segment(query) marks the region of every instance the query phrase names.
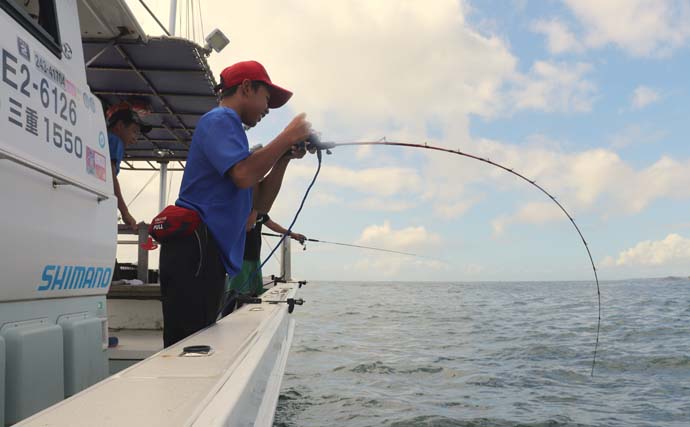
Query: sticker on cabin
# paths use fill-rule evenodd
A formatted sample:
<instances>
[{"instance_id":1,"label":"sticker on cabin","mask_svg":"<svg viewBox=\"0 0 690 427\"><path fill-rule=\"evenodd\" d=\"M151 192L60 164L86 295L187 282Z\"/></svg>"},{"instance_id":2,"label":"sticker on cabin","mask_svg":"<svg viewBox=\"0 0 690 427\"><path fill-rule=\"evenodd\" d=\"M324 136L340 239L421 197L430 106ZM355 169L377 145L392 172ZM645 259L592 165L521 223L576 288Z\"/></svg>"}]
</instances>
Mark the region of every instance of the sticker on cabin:
<instances>
[{"instance_id":1,"label":"sticker on cabin","mask_svg":"<svg viewBox=\"0 0 690 427\"><path fill-rule=\"evenodd\" d=\"M96 111L96 106L94 98L90 96L85 92L83 94L83 100L85 107L91 111L93 113L97 112Z\"/></svg>"},{"instance_id":2,"label":"sticker on cabin","mask_svg":"<svg viewBox=\"0 0 690 427\"><path fill-rule=\"evenodd\" d=\"M17 40L18 50L19 54L28 61L31 61L30 48L27 42L22 39L18 37L17 36Z\"/></svg>"},{"instance_id":3,"label":"sticker on cabin","mask_svg":"<svg viewBox=\"0 0 690 427\"><path fill-rule=\"evenodd\" d=\"M70 59L72 59L73 52L71 47L68 43L64 43L63 46L63 53L65 57L69 60Z\"/></svg>"},{"instance_id":4,"label":"sticker on cabin","mask_svg":"<svg viewBox=\"0 0 690 427\"><path fill-rule=\"evenodd\" d=\"M61 88L65 89L65 76L60 69L38 54L39 53L34 52L35 62L35 66L40 72L51 80L55 83Z\"/></svg>"},{"instance_id":5,"label":"sticker on cabin","mask_svg":"<svg viewBox=\"0 0 690 427\"><path fill-rule=\"evenodd\" d=\"M100 153L94 150L87 146L86 149L86 167L87 173L94 176L103 181L106 181L106 158Z\"/></svg>"},{"instance_id":6,"label":"sticker on cabin","mask_svg":"<svg viewBox=\"0 0 690 427\"><path fill-rule=\"evenodd\" d=\"M64 90L73 97L77 98L77 89L75 85L69 80L65 78Z\"/></svg>"}]
</instances>

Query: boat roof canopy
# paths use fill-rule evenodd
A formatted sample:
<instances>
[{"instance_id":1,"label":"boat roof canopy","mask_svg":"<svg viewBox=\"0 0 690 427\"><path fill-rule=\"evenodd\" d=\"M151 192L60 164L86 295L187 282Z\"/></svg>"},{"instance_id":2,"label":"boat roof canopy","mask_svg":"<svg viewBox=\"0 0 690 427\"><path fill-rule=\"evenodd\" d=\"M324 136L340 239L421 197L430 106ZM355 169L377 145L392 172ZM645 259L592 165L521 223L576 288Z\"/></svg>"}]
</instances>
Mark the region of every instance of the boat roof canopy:
<instances>
[{"instance_id":1,"label":"boat roof canopy","mask_svg":"<svg viewBox=\"0 0 690 427\"><path fill-rule=\"evenodd\" d=\"M125 156L126 168L137 169L131 162L136 161L156 162L165 161L178 161L186 159L193 132L200 117L218 104L213 88L216 84L201 47L186 39L167 37L150 37L147 43L139 41L120 41L113 43L102 40L83 40L85 57L87 62L87 79L92 92L100 98L106 107L123 101L145 105L150 114L142 114L143 120L152 125L153 129L146 135L142 135L136 144L126 147ZM158 168L150 165L144 169Z\"/></svg>"},{"instance_id":2,"label":"boat roof canopy","mask_svg":"<svg viewBox=\"0 0 690 427\"><path fill-rule=\"evenodd\" d=\"M129 8L124 0L79 0L77 3L82 38L98 38L109 39L120 36L124 39L136 40L138 39L146 41L147 37L136 18Z\"/></svg>"},{"instance_id":3,"label":"boat roof canopy","mask_svg":"<svg viewBox=\"0 0 690 427\"><path fill-rule=\"evenodd\" d=\"M122 169L146 170L159 169L159 162L172 162L169 171L184 167L182 162L186 159L193 132L200 117L218 104L214 90L215 80L206 59L207 51L197 44L187 39L174 37L147 37L123 1L112 1L80 0L79 6L87 81L93 93L101 99L105 110L110 106L126 101L138 109L143 120L152 125L152 130L146 135L140 136L136 144L126 147ZM96 13L82 20L82 16L90 10L95 10L108 18L100 21ZM106 28L118 30L123 25L126 29L122 33L106 32ZM97 23L102 21L101 33L93 33ZM111 8L120 10L111 16Z\"/></svg>"}]
</instances>

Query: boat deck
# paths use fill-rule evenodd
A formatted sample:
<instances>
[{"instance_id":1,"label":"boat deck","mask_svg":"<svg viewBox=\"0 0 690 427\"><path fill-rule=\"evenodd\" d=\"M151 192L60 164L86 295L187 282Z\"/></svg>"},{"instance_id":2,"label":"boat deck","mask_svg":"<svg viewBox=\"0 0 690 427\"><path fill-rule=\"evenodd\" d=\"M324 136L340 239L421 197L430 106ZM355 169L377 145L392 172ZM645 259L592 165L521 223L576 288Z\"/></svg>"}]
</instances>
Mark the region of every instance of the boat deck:
<instances>
[{"instance_id":1,"label":"boat deck","mask_svg":"<svg viewBox=\"0 0 690 427\"><path fill-rule=\"evenodd\" d=\"M19 426L112 426L135 425L160 426L191 425L271 425L294 326L286 303L270 303L266 301L283 301L294 297L297 285L290 283L274 287L262 296L264 302L244 306L226 318L141 362L113 375L76 395L23 421ZM140 356L149 348L156 331L128 331L121 336L117 350L111 350L111 356ZM206 356L183 354L183 348L192 345L209 345L213 350Z\"/></svg>"}]
</instances>

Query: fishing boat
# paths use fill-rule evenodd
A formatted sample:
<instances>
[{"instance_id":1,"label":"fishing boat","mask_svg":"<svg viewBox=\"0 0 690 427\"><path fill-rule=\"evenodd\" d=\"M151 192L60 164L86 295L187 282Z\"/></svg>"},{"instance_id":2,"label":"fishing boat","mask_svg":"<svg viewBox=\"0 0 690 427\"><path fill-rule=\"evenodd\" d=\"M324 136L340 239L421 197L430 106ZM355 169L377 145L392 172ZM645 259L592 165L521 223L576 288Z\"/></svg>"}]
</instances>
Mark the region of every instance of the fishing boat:
<instances>
[{"instance_id":1,"label":"fishing boat","mask_svg":"<svg viewBox=\"0 0 690 427\"><path fill-rule=\"evenodd\" d=\"M302 283L291 280L289 238L282 244L282 271L269 290L211 326L163 350L160 293L155 274L148 267L147 224L141 224L133 240L126 227L118 227L105 120L102 107L126 100L145 105L154 130L126 150L123 171L156 170L161 176L161 205L165 198L166 171L183 168L194 127L201 115L216 105L214 77L206 61L210 48L180 37L148 37L124 0L1 0L0 19L2 26L2 95L0 103L0 195L4 201L0 231L0 425L41 426L109 426L138 425L157 426L272 425L294 326L291 311L302 302L295 295ZM142 284L114 280L117 242L137 244L139 254L135 275Z\"/></svg>"}]
</instances>

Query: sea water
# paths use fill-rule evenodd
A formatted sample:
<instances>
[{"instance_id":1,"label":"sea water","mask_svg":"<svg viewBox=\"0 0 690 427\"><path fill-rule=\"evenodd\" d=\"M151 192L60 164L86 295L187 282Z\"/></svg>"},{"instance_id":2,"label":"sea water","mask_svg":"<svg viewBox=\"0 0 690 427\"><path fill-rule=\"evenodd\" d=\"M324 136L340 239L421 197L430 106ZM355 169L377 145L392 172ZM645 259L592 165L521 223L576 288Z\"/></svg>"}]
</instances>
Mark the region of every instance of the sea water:
<instances>
[{"instance_id":1,"label":"sea water","mask_svg":"<svg viewBox=\"0 0 690 427\"><path fill-rule=\"evenodd\" d=\"M690 280L677 278L601 282L602 320L599 347L593 377L591 372L598 312L596 290L594 282L404 283L311 282L299 293L307 302L293 313L297 326L276 415L275 426L685 426L690 426Z\"/></svg>"}]
</instances>

